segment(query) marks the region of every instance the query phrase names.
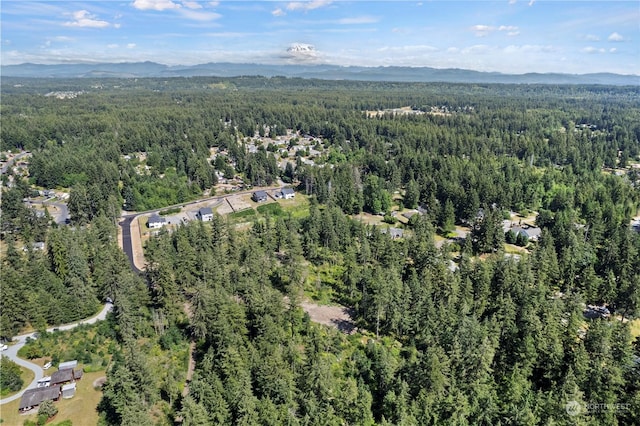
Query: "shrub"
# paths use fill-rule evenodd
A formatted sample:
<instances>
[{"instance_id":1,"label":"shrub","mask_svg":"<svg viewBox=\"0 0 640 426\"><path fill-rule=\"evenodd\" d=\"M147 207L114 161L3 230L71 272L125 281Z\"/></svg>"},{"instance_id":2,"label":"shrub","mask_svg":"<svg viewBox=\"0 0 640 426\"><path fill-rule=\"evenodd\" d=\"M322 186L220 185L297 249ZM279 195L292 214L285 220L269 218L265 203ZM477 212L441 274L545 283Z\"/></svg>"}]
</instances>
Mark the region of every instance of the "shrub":
<instances>
[{"instance_id":1,"label":"shrub","mask_svg":"<svg viewBox=\"0 0 640 426\"><path fill-rule=\"evenodd\" d=\"M0 357L0 392L5 393L15 392L21 389L24 383L23 379L21 377L21 371L19 366L14 362L5 357Z\"/></svg>"},{"instance_id":2,"label":"shrub","mask_svg":"<svg viewBox=\"0 0 640 426\"><path fill-rule=\"evenodd\" d=\"M58 408L54 405L52 401L47 400L42 402L39 406L38 413L38 424L43 424L50 418L55 416L58 412ZM41 418L44 418L44 422L41 423Z\"/></svg>"}]
</instances>

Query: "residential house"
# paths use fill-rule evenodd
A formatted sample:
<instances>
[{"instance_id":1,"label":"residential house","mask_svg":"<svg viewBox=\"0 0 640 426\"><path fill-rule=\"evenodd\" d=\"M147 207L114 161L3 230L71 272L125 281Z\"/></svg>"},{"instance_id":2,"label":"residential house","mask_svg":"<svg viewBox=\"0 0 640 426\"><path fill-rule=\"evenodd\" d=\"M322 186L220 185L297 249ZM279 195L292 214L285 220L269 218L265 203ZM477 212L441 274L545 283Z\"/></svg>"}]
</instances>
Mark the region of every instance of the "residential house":
<instances>
[{"instance_id":1,"label":"residential house","mask_svg":"<svg viewBox=\"0 0 640 426\"><path fill-rule=\"evenodd\" d=\"M196 215L200 220L204 222L213 220L213 213L212 209L208 207L204 207L199 209Z\"/></svg>"},{"instance_id":2,"label":"residential house","mask_svg":"<svg viewBox=\"0 0 640 426\"><path fill-rule=\"evenodd\" d=\"M255 191L252 196L252 200L258 203L262 202L266 202L268 200L268 196L266 192L264 191Z\"/></svg>"},{"instance_id":3,"label":"residential house","mask_svg":"<svg viewBox=\"0 0 640 426\"><path fill-rule=\"evenodd\" d=\"M281 190L275 191L273 195L274 195L274 198L292 199L295 197L295 193L293 189L291 188L284 188Z\"/></svg>"},{"instance_id":4,"label":"residential house","mask_svg":"<svg viewBox=\"0 0 640 426\"><path fill-rule=\"evenodd\" d=\"M161 228L166 225L166 219L156 214L155 214L151 216L150 215L147 225L149 229L157 229Z\"/></svg>"},{"instance_id":5,"label":"residential house","mask_svg":"<svg viewBox=\"0 0 640 426\"><path fill-rule=\"evenodd\" d=\"M291 188L284 188L281 190L282 198L287 199L292 199L295 197L295 193L293 189Z\"/></svg>"},{"instance_id":6,"label":"residential house","mask_svg":"<svg viewBox=\"0 0 640 426\"><path fill-rule=\"evenodd\" d=\"M537 227L530 227L526 228L518 227L514 227L510 230L517 236L521 235L527 238L527 240L532 241L537 241L541 235L541 229Z\"/></svg>"},{"instance_id":7,"label":"residential house","mask_svg":"<svg viewBox=\"0 0 640 426\"><path fill-rule=\"evenodd\" d=\"M57 401L60 397L60 386L52 386L50 387L46 387L27 389L22 396L20 401L19 408L20 411L28 411L35 407L39 406L43 402L48 400Z\"/></svg>"}]
</instances>

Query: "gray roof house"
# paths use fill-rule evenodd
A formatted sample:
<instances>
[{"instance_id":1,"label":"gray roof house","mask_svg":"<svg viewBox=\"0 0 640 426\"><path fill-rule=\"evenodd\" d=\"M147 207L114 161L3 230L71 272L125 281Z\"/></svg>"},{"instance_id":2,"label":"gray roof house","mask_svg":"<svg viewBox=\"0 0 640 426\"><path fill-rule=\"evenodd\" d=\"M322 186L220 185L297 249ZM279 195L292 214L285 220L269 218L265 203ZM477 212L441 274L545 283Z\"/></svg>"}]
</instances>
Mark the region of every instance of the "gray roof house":
<instances>
[{"instance_id":1,"label":"gray roof house","mask_svg":"<svg viewBox=\"0 0 640 426\"><path fill-rule=\"evenodd\" d=\"M510 229L516 236L521 235L525 237L531 241L537 241L541 235L541 229L537 227L522 228L520 227L514 227Z\"/></svg>"},{"instance_id":2,"label":"gray roof house","mask_svg":"<svg viewBox=\"0 0 640 426\"><path fill-rule=\"evenodd\" d=\"M211 208L209 207L204 207L199 209L196 215L200 220L204 222L213 220L213 212Z\"/></svg>"},{"instance_id":3,"label":"gray roof house","mask_svg":"<svg viewBox=\"0 0 640 426\"><path fill-rule=\"evenodd\" d=\"M149 217L147 226L151 229L157 229L162 227L166 225L166 219L156 214L153 215Z\"/></svg>"},{"instance_id":4,"label":"gray roof house","mask_svg":"<svg viewBox=\"0 0 640 426\"><path fill-rule=\"evenodd\" d=\"M264 191L255 191L252 196L252 200L259 203L260 202L266 202L268 198L268 196L266 192Z\"/></svg>"},{"instance_id":5,"label":"gray roof house","mask_svg":"<svg viewBox=\"0 0 640 426\"><path fill-rule=\"evenodd\" d=\"M50 386L52 387L47 387L27 389L22 396L20 401L19 408L20 411L27 411L39 405L44 401L49 400L57 401L60 396L60 386Z\"/></svg>"},{"instance_id":6,"label":"gray roof house","mask_svg":"<svg viewBox=\"0 0 640 426\"><path fill-rule=\"evenodd\" d=\"M291 188L283 188L281 191L282 197L285 199L291 199L295 197L295 193L293 189Z\"/></svg>"}]
</instances>

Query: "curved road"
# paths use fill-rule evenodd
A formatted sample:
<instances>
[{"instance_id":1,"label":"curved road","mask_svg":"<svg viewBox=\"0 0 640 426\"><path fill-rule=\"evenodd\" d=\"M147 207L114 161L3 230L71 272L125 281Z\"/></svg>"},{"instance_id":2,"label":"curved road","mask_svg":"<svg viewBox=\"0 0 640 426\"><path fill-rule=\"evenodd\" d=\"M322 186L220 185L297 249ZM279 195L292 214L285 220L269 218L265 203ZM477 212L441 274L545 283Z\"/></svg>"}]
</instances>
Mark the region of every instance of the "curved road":
<instances>
[{"instance_id":1,"label":"curved road","mask_svg":"<svg viewBox=\"0 0 640 426\"><path fill-rule=\"evenodd\" d=\"M7 403L20 398L27 389L36 387L37 381L43 377L44 373L41 367L28 361L22 359L17 356L19 349L25 345L27 338L32 338L35 332L17 336L12 340L17 343L12 345L5 351L1 352L1 355L10 359L17 364L30 370L35 373L35 377L31 383L16 394L0 400L0 405ZM100 320L104 320L107 314L112 308L112 303L106 303L101 311L96 316L73 323L49 328L45 331L49 332L70 330L81 324L92 324Z\"/></svg>"}]
</instances>

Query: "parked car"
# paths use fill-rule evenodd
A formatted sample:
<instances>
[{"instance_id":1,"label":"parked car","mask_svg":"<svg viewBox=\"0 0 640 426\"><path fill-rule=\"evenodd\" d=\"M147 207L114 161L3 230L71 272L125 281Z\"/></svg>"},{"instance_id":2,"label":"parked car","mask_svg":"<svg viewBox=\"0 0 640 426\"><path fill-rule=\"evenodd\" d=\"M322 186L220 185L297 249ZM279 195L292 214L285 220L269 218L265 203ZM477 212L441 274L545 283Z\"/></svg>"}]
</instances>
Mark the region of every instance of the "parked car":
<instances>
[{"instance_id":1,"label":"parked car","mask_svg":"<svg viewBox=\"0 0 640 426\"><path fill-rule=\"evenodd\" d=\"M0 351L4 351L8 349L8 346L6 344L2 344L1 346L0 344Z\"/></svg>"},{"instance_id":2,"label":"parked car","mask_svg":"<svg viewBox=\"0 0 640 426\"><path fill-rule=\"evenodd\" d=\"M49 369L52 365L52 363L50 362L48 362L44 364L43 369L45 370Z\"/></svg>"}]
</instances>

